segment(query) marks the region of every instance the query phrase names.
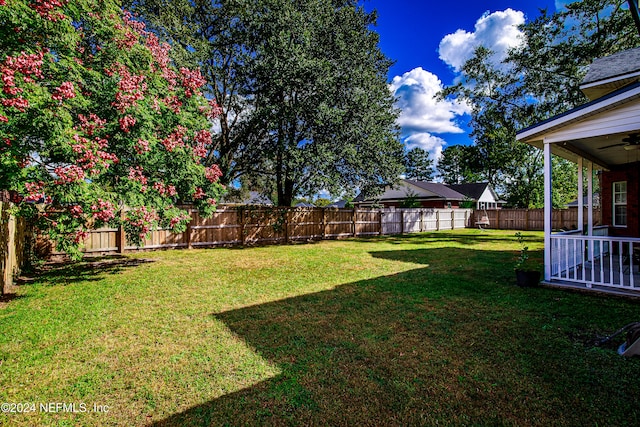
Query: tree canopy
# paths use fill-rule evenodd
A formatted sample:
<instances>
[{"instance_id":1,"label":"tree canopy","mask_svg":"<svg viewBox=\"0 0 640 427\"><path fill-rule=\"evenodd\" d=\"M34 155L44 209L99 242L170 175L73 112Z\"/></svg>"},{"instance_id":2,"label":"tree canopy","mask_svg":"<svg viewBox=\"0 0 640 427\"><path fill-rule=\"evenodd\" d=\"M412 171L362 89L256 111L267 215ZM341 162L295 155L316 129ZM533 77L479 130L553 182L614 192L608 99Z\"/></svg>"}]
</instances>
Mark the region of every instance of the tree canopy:
<instances>
[{"instance_id":1,"label":"tree canopy","mask_svg":"<svg viewBox=\"0 0 640 427\"><path fill-rule=\"evenodd\" d=\"M161 225L180 231L189 219L188 213L177 207L178 203L194 202L205 215L213 211L222 188L218 182L221 172L214 163L205 167L201 161L211 150L210 118L219 112L215 101L206 99L199 93L204 80L199 70L173 66L169 57L170 46L145 29L145 25L112 1L80 0L72 2L53 0L36 2L13 0L0 4L0 73L2 77L0 100L0 189L15 191L20 213L37 221L37 226L55 240L59 248L76 256L89 228L122 222L130 240L139 243L154 226Z\"/></svg>"},{"instance_id":2,"label":"tree canopy","mask_svg":"<svg viewBox=\"0 0 640 427\"><path fill-rule=\"evenodd\" d=\"M252 185L265 194L274 194L279 205L290 205L295 197L312 195L323 189L337 195L356 188L372 193L396 179L403 169L403 152L395 122L397 115L386 81L390 61L377 48L378 35L369 28L375 24L375 15L365 12L355 0L258 0L198 2L179 2L164 9L160 0L145 0L132 3L157 26L159 32L178 42L186 32L184 55L204 68L212 83L206 88L220 98L223 111L215 153L225 179Z\"/></svg>"},{"instance_id":3,"label":"tree canopy","mask_svg":"<svg viewBox=\"0 0 640 427\"><path fill-rule=\"evenodd\" d=\"M631 15L624 7L626 0L584 0L566 5L564 9L549 15L545 10L538 19L528 22L521 27L524 36L521 44L510 51L505 60L499 64L491 63L492 52L484 47L477 48L474 56L462 67L463 78L460 82L444 90L442 95L462 97L472 105L472 136L478 151L471 154L479 161L466 162L479 166L478 172L488 174L487 179L505 192L504 196L513 206L541 206L543 185L541 153L535 148L515 141L516 131L587 102L579 87L590 63L597 58L640 45ZM566 188L566 180L554 180L554 204L560 206L577 196L577 189ZM564 160L556 159L553 165L555 174L565 174L576 166L566 165Z\"/></svg>"},{"instance_id":4,"label":"tree canopy","mask_svg":"<svg viewBox=\"0 0 640 427\"><path fill-rule=\"evenodd\" d=\"M406 173L405 171L406 178L424 181L431 181L434 177L433 159L429 159L429 152L421 148L417 147L408 151L405 156L405 165Z\"/></svg>"}]
</instances>

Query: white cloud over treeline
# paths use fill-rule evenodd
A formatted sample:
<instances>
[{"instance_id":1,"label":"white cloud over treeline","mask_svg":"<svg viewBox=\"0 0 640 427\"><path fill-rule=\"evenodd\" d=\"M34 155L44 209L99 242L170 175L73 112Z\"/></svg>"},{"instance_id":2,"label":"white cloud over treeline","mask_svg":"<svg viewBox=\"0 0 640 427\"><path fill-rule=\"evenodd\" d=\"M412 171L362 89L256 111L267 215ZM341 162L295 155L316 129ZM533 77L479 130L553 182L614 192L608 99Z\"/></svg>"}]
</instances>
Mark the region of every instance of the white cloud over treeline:
<instances>
[{"instance_id":1,"label":"white cloud over treeline","mask_svg":"<svg viewBox=\"0 0 640 427\"><path fill-rule=\"evenodd\" d=\"M401 75L394 77L389 87L398 100L396 105L401 111L398 122L408 148L420 147L430 152L433 157L437 158L446 142L432 134L455 133L463 133L463 129L455 122L457 118L469 112L469 108L466 104L451 100L438 100L437 95L443 88L442 81L434 74L419 67Z\"/></svg>"},{"instance_id":2,"label":"white cloud over treeline","mask_svg":"<svg viewBox=\"0 0 640 427\"><path fill-rule=\"evenodd\" d=\"M438 100L437 95L444 87L440 77L419 67L392 79L390 86L392 92L398 99L396 106L402 110L397 124L402 128L402 138L408 150L419 146L429 152L432 159L438 159L446 143L443 136L447 134L457 134L465 132L459 121L466 114L470 114L470 106L453 99ZM440 59L450 66L455 73L459 74L464 63L471 58L478 47L483 46L494 52L492 59L495 64L499 64L506 56L509 49L523 43L522 34L517 27L525 22L524 12L511 9L491 13L486 12L477 20L472 32L460 29L443 37L438 48Z\"/></svg>"},{"instance_id":3,"label":"white cloud over treeline","mask_svg":"<svg viewBox=\"0 0 640 427\"><path fill-rule=\"evenodd\" d=\"M466 61L471 58L478 47L483 46L493 51L493 63L499 64L506 56L508 50L522 43L522 34L518 27L525 22L524 12L516 11L509 8L504 11L499 11L492 13L485 12L476 22L473 32L468 32L462 29L447 35L441 40L438 51L441 59L458 73Z\"/></svg>"}]
</instances>

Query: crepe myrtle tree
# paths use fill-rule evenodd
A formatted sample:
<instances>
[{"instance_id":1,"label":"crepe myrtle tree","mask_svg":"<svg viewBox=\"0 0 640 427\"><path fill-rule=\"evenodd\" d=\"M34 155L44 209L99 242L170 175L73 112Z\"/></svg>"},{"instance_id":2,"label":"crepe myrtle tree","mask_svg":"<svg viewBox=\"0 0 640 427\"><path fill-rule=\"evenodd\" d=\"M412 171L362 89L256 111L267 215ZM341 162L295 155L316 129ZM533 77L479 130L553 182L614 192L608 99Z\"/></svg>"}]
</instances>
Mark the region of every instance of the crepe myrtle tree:
<instances>
[{"instance_id":1,"label":"crepe myrtle tree","mask_svg":"<svg viewBox=\"0 0 640 427\"><path fill-rule=\"evenodd\" d=\"M27 217L40 233L47 234L60 249L78 258L89 228L121 224L131 242L138 244L157 226L168 227L177 232L183 231L189 219L188 212L177 207L180 203L193 202L205 216L212 213L223 188L218 182L221 172L217 165L204 166L200 161L210 152L212 140L210 119L220 113L217 104L203 97L199 89L205 82L198 69L175 68L169 58L170 46L145 29L145 25L113 1L95 0L0 0L0 190L11 190L19 213Z\"/></svg>"}]
</instances>

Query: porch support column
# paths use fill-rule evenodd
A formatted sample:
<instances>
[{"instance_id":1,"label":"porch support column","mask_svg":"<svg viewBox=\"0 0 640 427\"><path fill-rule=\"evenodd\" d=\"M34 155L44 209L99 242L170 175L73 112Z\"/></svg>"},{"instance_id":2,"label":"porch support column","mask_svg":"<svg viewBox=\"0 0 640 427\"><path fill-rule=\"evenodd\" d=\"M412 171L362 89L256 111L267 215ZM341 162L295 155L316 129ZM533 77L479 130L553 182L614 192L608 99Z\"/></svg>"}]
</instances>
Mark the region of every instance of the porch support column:
<instances>
[{"instance_id":1,"label":"porch support column","mask_svg":"<svg viewBox=\"0 0 640 427\"><path fill-rule=\"evenodd\" d=\"M552 178L551 155L551 146L549 142L544 141L544 277L545 281L549 281L551 278L551 242L552 220Z\"/></svg>"},{"instance_id":2,"label":"porch support column","mask_svg":"<svg viewBox=\"0 0 640 427\"><path fill-rule=\"evenodd\" d=\"M584 176L583 165L583 158L579 157L577 162L578 170L578 201L577 228L580 232L584 230L584 189L583 180Z\"/></svg>"},{"instance_id":3,"label":"porch support column","mask_svg":"<svg viewBox=\"0 0 640 427\"><path fill-rule=\"evenodd\" d=\"M588 236L593 236L593 163L590 161L588 161L587 166L587 176L588 174L587 185L588 189L587 190L588 196L587 194L588 210Z\"/></svg>"}]
</instances>

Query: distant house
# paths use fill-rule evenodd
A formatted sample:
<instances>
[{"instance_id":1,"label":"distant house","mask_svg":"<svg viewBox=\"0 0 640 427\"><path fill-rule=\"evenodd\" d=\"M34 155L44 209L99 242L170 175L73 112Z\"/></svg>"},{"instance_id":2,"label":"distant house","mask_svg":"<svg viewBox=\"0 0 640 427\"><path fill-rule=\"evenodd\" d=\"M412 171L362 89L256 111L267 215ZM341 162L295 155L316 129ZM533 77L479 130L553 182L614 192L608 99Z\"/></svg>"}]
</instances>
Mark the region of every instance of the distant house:
<instances>
[{"instance_id":1,"label":"distant house","mask_svg":"<svg viewBox=\"0 0 640 427\"><path fill-rule=\"evenodd\" d=\"M482 183L452 184L446 186L464 195L469 199L475 201L475 209L497 209L502 207L505 203L504 201L500 200L494 190L488 182L480 182Z\"/></svg>"},{"instance_id":2,"label":"distant house","mask_svg":"<svg viewBox=\"0 0 640 427\"><path fill-rule=\"evenodd\" d=\"M343 199L332 203L326 206L328 208L338 208L342 209L346 207L346 205L348 202L348 201Z\"/></svg>"},{"instance_id":3,"label":"distant house","mask_svg":"<svg viewBox=\"0 0 640 427\"><path fill-rule=\"evenodd\" d=\"M600 206L600 200L599 193L594 191L593 196L593 202L594 208L599 208ZM568 208L577 208L579 205L579 200L577 199L565 205ZM588 196L584 196L582 201L583 205L583 206L588 207L589 205L588 200Z\"/></svg>"},{"instance_id":4,"label":"distant house","mask_svg":"<svg viewBox=\"0 0 640 427\"><path fill-rule=\"evenodd\" d=\"M273 206L273 202L269 199L256 191L250 191L248 195L244 198L230 197L229 198L225 197L222 199L221 204L229 206L246 205L252 205Z\"/></svg>"},{"instance_id":5,"label":"distant house","mask_svg":"<svg viewBox=\"0 0 640 427\"><path fill-rule=\"evenodd\" d=\"M409 198L413 198L421 207L438 208L456 208L463 207L467 201L477 207L480 203L487 208L491 206L497 207L500 203L495 193L487 183L473 184L449 185L438 183L403 179L396 186L387 188L380 196L374 199L365 199L361 196L356 197L354 204L360 207L379 205L386 207L401 207Z\"/></svg>"}]
</instances>

